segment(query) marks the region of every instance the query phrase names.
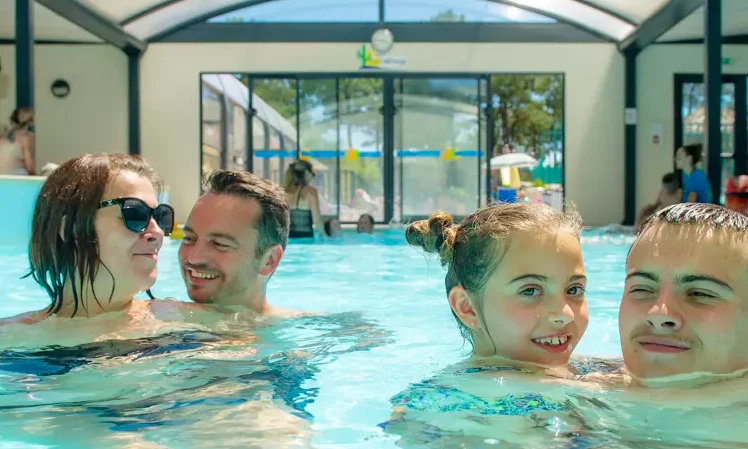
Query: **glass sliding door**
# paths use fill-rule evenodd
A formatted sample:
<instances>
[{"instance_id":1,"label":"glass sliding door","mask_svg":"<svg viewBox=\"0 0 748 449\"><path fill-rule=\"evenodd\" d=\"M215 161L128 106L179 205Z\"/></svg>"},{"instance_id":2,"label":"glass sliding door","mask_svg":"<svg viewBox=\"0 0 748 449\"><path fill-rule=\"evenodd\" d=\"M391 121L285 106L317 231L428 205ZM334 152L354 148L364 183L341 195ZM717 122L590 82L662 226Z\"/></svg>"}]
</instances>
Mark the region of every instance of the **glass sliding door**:
<instances>
[{"instance_id":1,"label":"glass sliding door","mask_svg":"<svg viewBox=\"0 0 748 449\"><path fill-rule=\"evenodd\" d=\"M203 175L218 168L240 170L249 167L255 174L282 185L290 162L299 157L311 161L316 174L313 183L320 193L321 212L325 218L338 217L343 223L355 223L364 213L372 216L376 223L407 222L442 209L460 218L496 200L498 190L515 189L519 195L552 203L563 195L563 75L539 74L398 74L381 72L345 74L202 74L201 109L202 136L201 155ZM516 152L538 161L534 164L509 168L488 158ZM556 193L548 198L538 191Z\"/></svg>"},{"instance_id":2,"label":"glass sliding door","mask_svg":"<svg viewBox=\"0 0 748 449\"><path fill-rule=\"evenodd\" d=\"M395 102L396 112L394 121L395 191L395 216L401 215L405 219L427 216L440 209L456 216L465 216L471 213L478 207L480 200L481 159L480 110L479 92L480 82L479 77L461 78L431 78L410 77L395 79Z\"/></svg>"},{"instance_id":3,"label":"glass sliding door","mask_svg":"<svg viewBox=\"0 0 748 449\"><path fill-rule=\"evenodd\" d=\"M338 79L339 121L340 157L340 222L356 222L362 214L370 214L376 222L383 222L385 218L385 209L384 205L385 187L384 171L385 163L385 141L383 108L384 104L383 77L350 77Z\"/></svg>"}]
</instances>

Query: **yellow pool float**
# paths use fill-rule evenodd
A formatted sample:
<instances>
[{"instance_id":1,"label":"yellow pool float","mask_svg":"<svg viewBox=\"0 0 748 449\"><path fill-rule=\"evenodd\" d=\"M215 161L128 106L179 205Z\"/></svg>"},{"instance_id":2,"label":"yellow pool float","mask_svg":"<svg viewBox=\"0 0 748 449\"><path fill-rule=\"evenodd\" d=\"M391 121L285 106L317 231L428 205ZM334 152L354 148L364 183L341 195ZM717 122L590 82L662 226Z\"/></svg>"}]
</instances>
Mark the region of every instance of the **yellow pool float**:
<instances>
[{"instance_id":1,"label":"yellow pool float","mask_svg":"<svg viewBox=\"0 0 748 449\"><path fill-rule=\"evenodd\" d=\"M184 235L184 233L182 229L178 227L178 225L176 221L175 220L173 227L170 237L171 239L175 240L179 240L183 239Z\"/></svg>"}]
</instances>

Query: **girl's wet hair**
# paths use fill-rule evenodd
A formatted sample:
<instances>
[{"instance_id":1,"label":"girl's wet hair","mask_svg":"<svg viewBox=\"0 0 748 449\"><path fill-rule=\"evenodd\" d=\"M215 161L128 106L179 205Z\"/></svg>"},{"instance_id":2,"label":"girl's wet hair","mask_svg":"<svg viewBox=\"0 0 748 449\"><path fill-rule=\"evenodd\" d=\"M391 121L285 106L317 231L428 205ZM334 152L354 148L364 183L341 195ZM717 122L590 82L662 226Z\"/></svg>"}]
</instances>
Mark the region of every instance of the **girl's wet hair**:
<instances>
[{"instance_id":1,"label":"girl's wet hair","mask_svg":"<svg viewBox=\"0 0 748 449\"><path fill-rule=\"evenodd\" d=\"M470 295L480 319L483 320L481 298L487 281L498 267L511 241L511 236L514 232L533 230L543 233L566 231L578 238L582 229L581 218L571 205L567 205L566 212L562 213L543 203L514 203L512 204L498 204L482 208L466 218L460 224L455 224L451 215L444 212L437 212L428 219L411 223L406 230L406 240L412 246L423 248L427 253L439 253L442 265L447 267L445 285L447 294L456 286L462 286ZM453 312L464 338L472 343L472 335L469 328L464 325Z\"/></svg>"}]
</instances>

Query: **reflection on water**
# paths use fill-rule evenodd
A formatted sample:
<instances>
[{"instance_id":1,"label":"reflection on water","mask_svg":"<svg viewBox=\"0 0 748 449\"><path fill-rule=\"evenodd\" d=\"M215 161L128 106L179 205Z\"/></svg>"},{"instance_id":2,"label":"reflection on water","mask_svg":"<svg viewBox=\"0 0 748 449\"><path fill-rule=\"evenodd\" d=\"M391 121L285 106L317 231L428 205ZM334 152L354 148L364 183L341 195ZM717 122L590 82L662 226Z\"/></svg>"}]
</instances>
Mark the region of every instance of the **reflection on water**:
<instances>
[{"instance_id":1,"label":"reflection on water","mask_svg":"<svg viewBox=\"0 0 748 449\"><path fill-rule=\"evenodd\" d=\"M142 445L144 435L151 442L214 448L218 437L222 447L245 447L257 443L259 447L286 446L289 441L308 439L313 414L307 409L320 392L315 377L324 366L349 353L374 349L390 342L390 333L355 312L331 315L308 316L286 321L277 327L260 330L251 344L242 343L236 336L205 332L185 332L131 340L113 340L71 347L51 347L33 351L7 351L0 353L0 433L4 442L16 430L21 430L21 441L44 445L66 441L70 447L79 447L85 437L101 438L114 447L126 440ZM232 425L237 433L226 440ZM62 428L79 430L61 435ZM127 434L125 439L112 433Z\"/></svg>"}]
</instances>

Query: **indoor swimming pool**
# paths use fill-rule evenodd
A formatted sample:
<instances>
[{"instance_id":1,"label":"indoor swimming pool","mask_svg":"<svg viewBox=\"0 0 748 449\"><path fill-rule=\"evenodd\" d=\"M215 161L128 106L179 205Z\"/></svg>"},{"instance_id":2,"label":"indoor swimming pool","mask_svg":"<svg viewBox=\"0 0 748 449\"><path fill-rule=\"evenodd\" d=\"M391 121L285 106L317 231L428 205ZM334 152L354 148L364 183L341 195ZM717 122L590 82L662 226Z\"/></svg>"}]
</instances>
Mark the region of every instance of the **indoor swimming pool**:
<instances>
[{"instance_id":1,"label":"indoor swimming pool","mask_svg":"<svg viewBox=\"0 0 748 449\"><path fill-rule=\"evenodd\" d=\"M313 447L317 448L474 447L592 448L687 447L700 436L683 436L650 446L632 443L625 429L636 424L632 407L599 407L599 399L569 390L565 394L580 408L575 415L585 426L560 416L519 416L498 418L529 421L542 435L527 444L516 445L496 426L495 436L472 430L487 418L468 409L463 432L442 431L437 423L417 431L429 437L414 446L382 425L392 418L391 398L464 358L468 355L444 296L444 272L436 260L405 245L402 231L383 231L375 237L346 234L343 241L318 244L291 244L270 284L268 298L272 304L316 313L250 330L229 322L220 329L178 327L161 335L64 347L24 348L23 333L0 333L4 349L0 356L0 448L79 448L94 440L97 448ZM620 358L617 313L623 284L625 255L634 237L600 230L586 232L582 239L587 272L590 325L574 355ZM20 279L27 267L24 247L4 246L0 251L4 290L0 317L46 306L46 298L30 279ZM156 297L187 298L176 262L178 241L167 241L161 253L159 279L152 290ZM501 382L496 388L511 388Z\"/></svg>"}]
</instances>

